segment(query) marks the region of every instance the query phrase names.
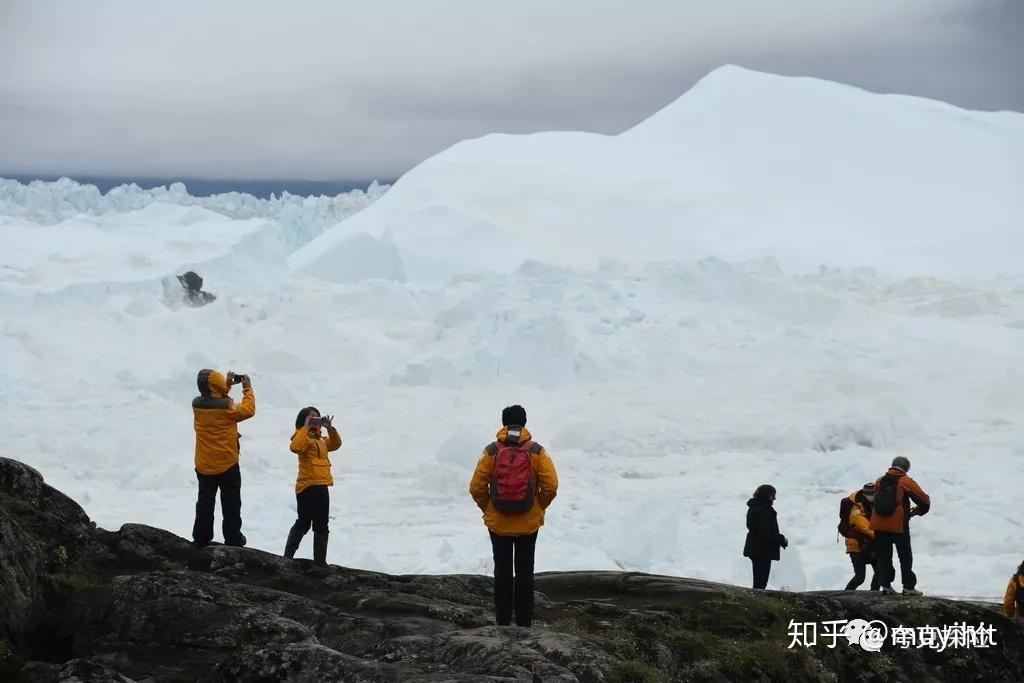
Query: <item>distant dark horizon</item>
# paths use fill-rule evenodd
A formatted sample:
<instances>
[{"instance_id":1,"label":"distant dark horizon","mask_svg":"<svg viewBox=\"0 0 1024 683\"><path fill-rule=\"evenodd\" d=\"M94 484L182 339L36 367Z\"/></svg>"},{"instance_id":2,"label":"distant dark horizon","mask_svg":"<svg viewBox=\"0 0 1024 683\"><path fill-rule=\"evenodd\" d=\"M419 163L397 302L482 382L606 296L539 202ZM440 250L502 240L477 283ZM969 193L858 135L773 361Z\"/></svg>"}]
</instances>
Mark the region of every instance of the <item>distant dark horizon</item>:
<instances>
[{"instance_id":1,"label":"distant dark horizon","mask_svg":"<svg viewBox=\"0 0 1024 683\"><path fill-rule=\"evenodd\" d=\"M337 195L357 189L364 191L375 181L382 185L392 185L398 178L319 180L296 179L194 178L184 177L180 178L145 176L117 176L78 174L41 174L5 173L0 170L0 178L10 179L25 184L34 181L54 182L62 178L68 178L78 183L94 185L103 195L113 188L134 183L143 189L151 189L162 186L167 187L176 182L184 183L190 196L201 197L232 192L240 192L264 199L269 199L271 195L281 196L283 192L300 196Z\"/></svg>"}]
</instances>

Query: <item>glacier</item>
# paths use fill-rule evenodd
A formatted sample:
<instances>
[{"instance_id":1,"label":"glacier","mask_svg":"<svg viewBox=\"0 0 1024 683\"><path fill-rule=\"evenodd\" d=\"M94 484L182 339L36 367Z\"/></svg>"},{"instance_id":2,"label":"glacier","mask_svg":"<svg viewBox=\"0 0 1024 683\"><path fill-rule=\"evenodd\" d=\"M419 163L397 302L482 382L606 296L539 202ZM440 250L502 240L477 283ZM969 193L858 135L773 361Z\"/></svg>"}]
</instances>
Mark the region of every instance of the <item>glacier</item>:
<instances>
[{"instance_id":1,"label":"glacier","mask_svg":"<svg viewBox=\"0 0 1024 683\"><path fill-rule=\"evenodd\" d=\"M926 593L995 598L1020 558L1015 486L1024 475L1024 198L1024 114L971 112L919 98L873 94L843 85L725 68L714 72L669 107L616 136L560 132L466 140L415 167L394 185L335 197L190 197L182 185L145 191L128 186L106 194L68 181L23 184L0 180L0 416L0 454L30 463L109 528L131 519L189 535L195 496L191 401L197 368L208 366L252 374L259 410L242 430L243 526L251 545L279 553L294 515L294 459L287 447L296 410L310 403L336 415L346 443L335 461L330 562L397 573L490 572L490 550L467 488L472 466L507 403L525 404L531 429L553 456L563 484L538 541L537 570L628 569L748 584L749 565L742 557L744 500L762 482L777 486L780 525L792 544L772 574L772 586L805 589L841 588L851 571L835 530L839 497L880 475L895 454L910 457L913 475L934 498L932 513L914 521L915 568ZM219 299L204 308L175 310L162 302L164 280L192 268Z\"/></svg>"}]
</instances>

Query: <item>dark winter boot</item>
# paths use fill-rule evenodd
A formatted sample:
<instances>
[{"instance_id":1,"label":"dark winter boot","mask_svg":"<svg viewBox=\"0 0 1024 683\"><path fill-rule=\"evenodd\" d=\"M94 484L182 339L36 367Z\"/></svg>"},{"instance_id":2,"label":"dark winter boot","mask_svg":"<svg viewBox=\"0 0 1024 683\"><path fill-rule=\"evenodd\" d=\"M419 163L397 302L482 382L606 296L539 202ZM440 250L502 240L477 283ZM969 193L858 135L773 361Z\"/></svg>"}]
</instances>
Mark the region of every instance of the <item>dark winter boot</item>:
<instances>
[{"instance_id":1,"label":"dark winter boot","mask_svg":"<svg viewBox=\"0 0 1024 683\"><path fill-rule=\"evenodd\" d=\"M326 529L322 531L314 531L313 544L313 557L314 565L321 567L327 567L326 558L329 533Z\"/></svg>"},{"instance_id":2,"label":"dark winter boot","mask_svg":"<svg viewBox=\"0 0 1024 683\"><path fill-rule=\"evenodd\" d=\"M293 526L289 532L286 542L286 544L283 555L287 558L292 559L299 546L304 534L301 533Z\"/></svg>"}]
</instances>

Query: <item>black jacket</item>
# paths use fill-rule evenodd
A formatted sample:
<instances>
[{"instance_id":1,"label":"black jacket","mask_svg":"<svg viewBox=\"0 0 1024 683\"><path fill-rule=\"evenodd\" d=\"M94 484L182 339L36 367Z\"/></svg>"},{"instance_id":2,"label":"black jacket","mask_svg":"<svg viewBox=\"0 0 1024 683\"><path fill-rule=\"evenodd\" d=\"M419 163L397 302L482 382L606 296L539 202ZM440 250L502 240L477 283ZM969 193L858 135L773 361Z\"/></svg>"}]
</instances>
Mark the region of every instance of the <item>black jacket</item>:
<instances>
[{"instance_id":1,"label":"black jacket","mask_svg":"<svg viewBox=\"0 0 1024 683\"><path fill-rule=\"evenodd\" d=\"M760 559L779 560L783 537L779 531L776 512L769 501L757 498L751 498L747 503L748 507L746 519L746 524L748 531L743 552L744 556L753 559Z\"/></svg>"}]
</instances>

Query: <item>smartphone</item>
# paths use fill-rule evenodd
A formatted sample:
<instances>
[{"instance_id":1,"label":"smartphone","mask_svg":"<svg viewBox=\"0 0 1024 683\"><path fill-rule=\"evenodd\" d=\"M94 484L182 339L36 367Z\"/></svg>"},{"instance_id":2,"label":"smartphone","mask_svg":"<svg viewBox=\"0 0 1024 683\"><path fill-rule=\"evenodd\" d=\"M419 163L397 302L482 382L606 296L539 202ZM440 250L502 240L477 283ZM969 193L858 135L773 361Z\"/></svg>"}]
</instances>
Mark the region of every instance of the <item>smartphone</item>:
<instances>
[{"instance_id":1,"label":"smartphone","mask_svg":"<svg viewBox=\"0 0 1024 683\"><path fill-rule=\"evenodd\" d=\"M318 428L322 427L323 421L323 417L312 417L309 421L309 428Z\"/></svg>"}]
</instances>

